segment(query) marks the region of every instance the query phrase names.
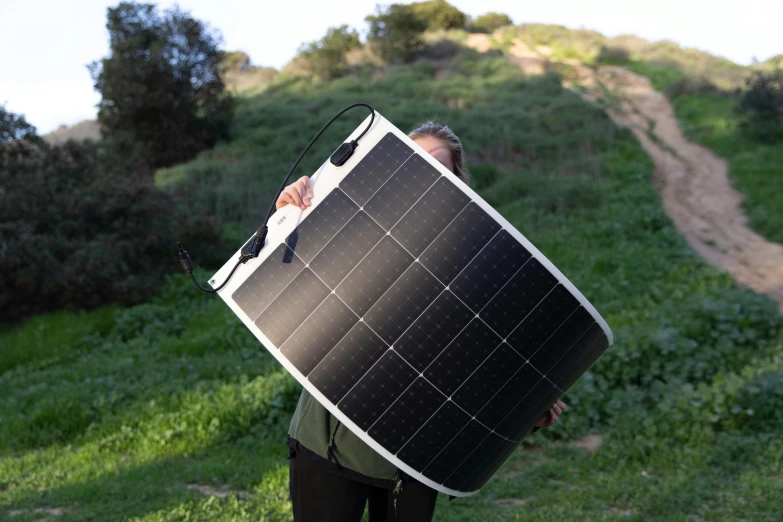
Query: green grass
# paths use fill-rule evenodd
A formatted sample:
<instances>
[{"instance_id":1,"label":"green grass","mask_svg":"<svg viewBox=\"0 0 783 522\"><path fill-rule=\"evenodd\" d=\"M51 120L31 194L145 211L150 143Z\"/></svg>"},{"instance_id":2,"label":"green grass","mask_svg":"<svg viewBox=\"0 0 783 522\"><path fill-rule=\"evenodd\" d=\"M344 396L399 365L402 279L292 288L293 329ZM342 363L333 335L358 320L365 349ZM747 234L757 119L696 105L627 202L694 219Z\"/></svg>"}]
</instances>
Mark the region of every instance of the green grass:
<instances>
[{"instance_id":1,"label":"green grass","mask_svg":"<svg viewBox=\"0 0 783 522\"><path fill-rule=\"evenodd\" d=\"M648 78L655 89L664 93L669 86L686 77L685 73L675 68L668 68L653 64L640 60L635 60L623 65L634 72Z\"/></svg>"},{"instance_id":2,"label":"green grass","mask_svg":"<svg viewBox=\"0 0 783 522\"><path fill-rule=\"evenodd\" d=\"M432 64L390 69L382 79L351 77L327 85L282 75L264 95L242 98L233 138L190 163L159 173L159 181L170 189L191 191L195 212L205 208L219 213L237 243L251 233L275 185L303 144L324 119L352 100L368 100L403 130L430 116L448 122L461 135L478 175L482 195L548 256L603 314L616 335L614 345L564 398L570 408L557 424L530 437L479 494L450 502L439 497L436 521L555 520L777 520L783 517L783 355L783 322L773 301L741 288L695 256L671 224L650 184L651 163L629 133L616 128L602 112L561 87L556 77L526 78L496 57L460 56L449 78L437 82ZM217 297L200 296L185 276L167 278L158 297L134 308L45 315L0 333L0 520L31 521L49 516L34 510L61 508L57 521L94 520L290 520L284 438L300 388ZM310 172L360 120L358 114L332 129L299 174ZM588 433L599 433L604 443L593 455L571 444ZM191 488L208 485L228 496L211 496Z\"/></svg>"},{"instance_id":3,"label":"green grass","mask_svg":"<svg viewBox=\"0 0 783 522\"><path fill-rule=\"evenodd\" d=\"M730 174L737 188L746 196L743 207L750 220L750 226L770 240L779 243L783 243L783 143L764 144L744 136L737 127L738 119L733 110L735 103L733 97L717 95L702 94L678 97L673 101L676 114L685 134L692 140L709 148L717 154L727 159L730 166Z\"/></svg>"}]
</instances>

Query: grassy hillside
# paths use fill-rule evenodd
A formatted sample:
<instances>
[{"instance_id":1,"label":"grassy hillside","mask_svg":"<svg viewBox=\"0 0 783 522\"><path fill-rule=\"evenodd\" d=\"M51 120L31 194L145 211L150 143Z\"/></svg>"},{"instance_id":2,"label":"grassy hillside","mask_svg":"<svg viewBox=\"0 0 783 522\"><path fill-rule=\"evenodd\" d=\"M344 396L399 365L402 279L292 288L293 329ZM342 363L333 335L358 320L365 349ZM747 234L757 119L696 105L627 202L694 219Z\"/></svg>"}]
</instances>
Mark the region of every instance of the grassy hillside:
<instances>
[{"instance_id":1,"label":"grassy hillside","mask_svg":"<svg viewBox=\"0 0 783 522\"><path fill-rule=\"evenodd\" d=\"M600 111L561 86L557 76L525 77L499 54L463 52L448 63L423 63L376 72L368 69L329 84L282 73L258 93L240 98L232 139L190 163L158 172L159 185L192 194L193 213L209 207L220 214L237 245L252 232L279 180L308 138L337 110L352 101L367 100L403 130L428 117L449 123L465 141L476 189L548 256L597 307L614 331L616 343L564 398L570 407L557 425L532 436L478 495L450 502L440 497L436 521L555 520L774 520L783 517L783 442L783 322L771 299L744 290L697 258L674 229L650 184L651 164L637 143ZM42 316L0 333L0 517L34 521L57 508L57 520L290 520L284 437L300 388L217 297L201 296L183 276L166 279L163 292L150 302L131 308ZM311 172L364 116L357 114L334 125L302 166L301 174ZM603 444L593 454L574 444L590 433Z\"/></svg>"},{"instance_id":2,"label":"grassy hillside","mask_svg":"<svg viewBox=\"0 0 783 522\"><path fill-rule=\"evenodd\" d=\"M525 24L500 30L492 36L493 45L507 52L533 52L544 58L549 57L559 60L574 59L587 64L614 64L621 65L649 78L656 89L666 93L672 98L676 113L685 134L692 140L709 148L729 161L731 176L736 186L746 197L744 208L754 229L772 241L783 243L783 147L780 143L764 144L744 136L738 128L739 120L734 111L738 89L753 70L770 70L783 65L780 54L754 66L743 66L696 49L687 49L669 41L651 42L632 36L608 38L594 31L569 29L561 26L538 24Z\"/></svg>"}]
</instances>

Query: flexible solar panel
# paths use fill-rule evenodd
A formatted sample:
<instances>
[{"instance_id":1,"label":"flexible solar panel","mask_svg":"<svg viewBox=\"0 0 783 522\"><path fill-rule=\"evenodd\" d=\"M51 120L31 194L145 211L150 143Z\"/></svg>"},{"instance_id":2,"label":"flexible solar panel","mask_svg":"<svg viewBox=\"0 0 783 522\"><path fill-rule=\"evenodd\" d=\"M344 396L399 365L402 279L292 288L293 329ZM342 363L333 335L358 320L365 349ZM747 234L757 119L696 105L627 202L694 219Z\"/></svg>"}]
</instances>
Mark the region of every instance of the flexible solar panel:
<instances>
[{"instance_id":1,"label":"flexible solar panel","mask_svg":"<svg viewBox=\"0 0 783 522\"><path fill-rule=\"evenodd\" d=\"M341 168L326 162L313 176L314 203L304 211L289 205L272 216L267 241L259 257L241 266L219 295L286 369L340 421L396 466L435 489L458 497L474 493L488 480L545 413L613 342L609 327L589 302L525 237L461 181L377 112L375 122L352 158ZM213 277L212 284L223 280L236 262L234 257ZM367 124L366 120L348 139L354 139Z\"/></svg>"}]
</instances>

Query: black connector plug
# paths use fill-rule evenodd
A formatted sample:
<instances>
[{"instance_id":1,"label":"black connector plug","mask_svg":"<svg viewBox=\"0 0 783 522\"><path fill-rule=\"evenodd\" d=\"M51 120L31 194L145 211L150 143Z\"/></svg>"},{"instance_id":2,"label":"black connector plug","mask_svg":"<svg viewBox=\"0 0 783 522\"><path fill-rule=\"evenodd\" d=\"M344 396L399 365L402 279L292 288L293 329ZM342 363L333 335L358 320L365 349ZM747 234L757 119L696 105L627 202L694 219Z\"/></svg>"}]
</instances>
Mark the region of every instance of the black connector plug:
<instances>
[{"instance_id":1,"label":"black connector plug","mask_svg":"<svg viewBox=\"0 0 783 522\"><path fill-rule=\"evenodd\" d=\"M351 158L358 145L356 140L350 142L346 142L340 145L330 157L330 161L333 165L338 166L342 166Z\"/></svg>"},{"instance_id":2,"label":"black connector plug","mask_svg":"<svg viewBox=\"0 0 783 522\"><path fill-rule=\"evenodd\" d=\"M262 229L251 238L251 240L242 248L240 261L244 263L251 259L258 257L263 245L268 232L268 228L265 224Z\"/></svg>"},{"instance_id":3,"label":"black connector plug","mask_svg":"<svg viewBox=\"0 0 783 522\"><path fill-rule=\"evenodd\" d=\"M185 272L190 274L193 270L193 265L191 260L188 254L185 250L180 242L178 242L179 252L178 252L181 264Z\"/></svg>"}]
</instances>

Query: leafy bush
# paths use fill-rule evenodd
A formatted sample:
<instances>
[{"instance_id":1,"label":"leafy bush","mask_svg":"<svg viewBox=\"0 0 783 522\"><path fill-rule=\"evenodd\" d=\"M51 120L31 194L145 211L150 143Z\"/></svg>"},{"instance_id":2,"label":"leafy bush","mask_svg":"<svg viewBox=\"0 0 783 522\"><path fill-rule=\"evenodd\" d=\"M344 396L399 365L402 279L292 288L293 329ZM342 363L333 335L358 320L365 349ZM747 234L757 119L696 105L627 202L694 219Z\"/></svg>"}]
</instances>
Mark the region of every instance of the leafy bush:
<instances>
[{"instance_id":1,"label":"leafy bush","mask_svg":"<svg viewBox=\"0 0 783 522\"><path fill-rule=\"evenodd\" d=\"M375 15L368 15L365 19L369 24L368 42L378 55L382 59L388 63L401 62L407 61L414 53L422 48L424 44L422 33L427 29L428 23L416 14L411 5L393 4L386 6L378 6Z\"/></svg>"},{"instance_id":2,"label":"leafy bush","mask_svg":"<svg viewBox=\"0 0 783 522\"><path fill-rule=\"evenodd\" d=\"M312 72L323 79L333 79L344 75L348 70L348 64L346 58L348 52L360 46L359 36L357 32L346 25L338 27L329 28L326 34L321 40L301 45L298 55L306 59Z\"/></svg>"},{"instance_id":3,"label":"leafy bush","mask_svg":"<svg viewBox=\"0 0 783 522\"><path fill-rule=\"evenodd\" d=\"M673 100L678 97L696 94L716 94L721 93L720 89L708 79L703 77L691 77L685 76L673 82L667 86L665 91L668 97Z\"/></svg>"},{"instance_id":4,"label":"leafy bush","mask_svg":"<svg viewBox=\"0 0 783 522\"><path fill-rule=\"evenodd\" d=\"M98 117L104 136L110 137L124 148L124 152L146 160L156 168L191 159L198 152L214 145L216 141L227 137L231 116L231 100L224 95L224 84L220 74L222 54L218 50L219 36L202 23L176 8L159 15L154 5L122 2L116 7L108 9L107 29L110 36L110 55L89 65L96 88L101 94Z\"/></svg>"},{"instance_id":5,"label":"leafy bush","mask_svg":"<svg viewBox=\"0 0 783 522\"><path fill-rule=\"evenodd\" d=\"M741 127L746 134L762 142L773 143L783 138L783 68L768 72L756 71L743 82L746 88L742 93L737 108L738 113L742 116Z\"/></svg>"},{"instance_id":6,"label":"leafy bush","mask_svg":"<svg viewBox=\"0 0 783 522\"><path fill-rule=\"evenodd\" d=\"M472 32L487 33L492 33L499 28L513 25L513 21L507 14L494 12L489 12L478 17L470 24L469 29Z\"/></svg>"},{"instance_id":7,"label":"leafy bush","mask_svg":"<svg viewBox=\"0 0 783 522\"><path fill-rule=\"evenodd\" d=\"M208 217L187 215L174 196L163 193L154 187L152 173L126 163L104 143L67 141L65 145L52 147L41 141L24 139L0 145L0 219L0 307L4 310L3 319L10 320L65 306L91 308L110 302L130 304L145 300L158 289L161 275L177 268L174 243L177 237L199 243L215 240L218 231Z\"/></svg>"},{"instance_id":8,"label":"leafy bush","mask_svg":"<svg viewBox=\"0 0 783 522\"><path fill-rule=\"evenodd\" d=\"M249 55L242 51L219 51L221 75L224 77L228 73L238 74L247 71L251 65L251 61Z\"/></svg>"},{"instance_id":9,"label":"leafy bush","mask_svg":"<svg viewBox=\"0 0 783 522\"><path fill-rule=\"evenodd\" d=\"M773 428L777 431L783 428L783 370L770 370L759 374L742 385L738 391L729 411L737 418L737 423L741 425L757 426L763 429Z\"/></svg>"},{"instance_id":10,"label":"leafy bush","mask_svg":"<svg viewBox=\"0 0 783 522\"><path fill-rule=\"evenodd\" d=\"M490 163L483 162L470 166L470 177L471 185L474 190L481 190L491 186L497 181L499 176L497 167Z\"/></svg>"},{"instance_id":11,"label":"leafy bush","mask_svg":"<svg viewBox=\"0 0 783 522\"><path fill-rule=\"evenodd\" d=\"M458 29L464 27L468 19L467 15L454 6L443 0L427 0L429 1L417 2L410 4L411 8L416 15L427 24L427 30L433 31L438 30Z\"/></svg>"},{"instance_id":12,"label":"leafy bush","mask_svg":"<svg viewBox=\"0 0 783 522\"><path fill-rule=\"evenodd\" d=\"M630 61L630 54L628 50L622 47L602 45L595 59L595 63L606 64L624 64Z\"/></svg>"}]
</instances>

